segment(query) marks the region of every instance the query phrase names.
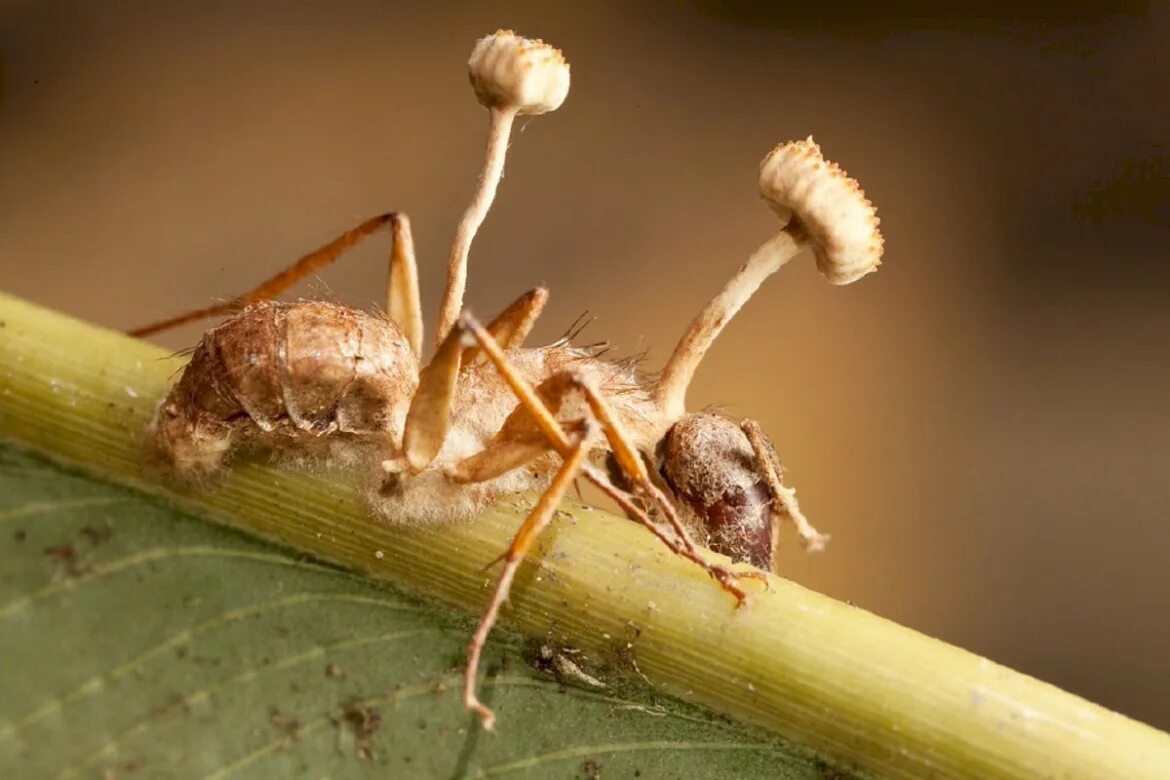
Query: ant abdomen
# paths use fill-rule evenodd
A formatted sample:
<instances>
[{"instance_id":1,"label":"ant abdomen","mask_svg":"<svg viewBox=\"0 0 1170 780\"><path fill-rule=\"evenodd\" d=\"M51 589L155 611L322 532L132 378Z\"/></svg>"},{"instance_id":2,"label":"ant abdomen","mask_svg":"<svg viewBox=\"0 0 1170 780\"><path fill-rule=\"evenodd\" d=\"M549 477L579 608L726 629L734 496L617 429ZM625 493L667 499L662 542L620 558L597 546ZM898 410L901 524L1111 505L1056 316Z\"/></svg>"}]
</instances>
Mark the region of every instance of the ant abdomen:
<instances>
[{"instance_id":1,"label":"ant abdomen","mask_svg":"<svg viewBox=\"0 0 1170 780\"><path fill-rule=\"evenodd\" d=\"M707 535L707 546L737 562L746 562L765 570L772 570L774 548L773 497L747 436L737 423L721 415L710 413L697 413L684 415L666 434L661 445L661 472L677 498L692 510Z\"/></svg>"},{"instance_id":2,"label":"ant abdomen","mask_svg":"<svg viewBox=\"0 0 1170 780\"><path fill-rule=\"evenodd\" d=\"M206 333L192 355L192 359L160 409L153 434L156 450L178 476L195 477L215 473L232 450L246 445L295 446L297 440L314 440L333 433L360 435L384 433L399 435L411 397L418 383L418 363L398 325L388 319L332 303L307 301L295 303L266 302L254 305Z\"/></svg>"}]
</instances>

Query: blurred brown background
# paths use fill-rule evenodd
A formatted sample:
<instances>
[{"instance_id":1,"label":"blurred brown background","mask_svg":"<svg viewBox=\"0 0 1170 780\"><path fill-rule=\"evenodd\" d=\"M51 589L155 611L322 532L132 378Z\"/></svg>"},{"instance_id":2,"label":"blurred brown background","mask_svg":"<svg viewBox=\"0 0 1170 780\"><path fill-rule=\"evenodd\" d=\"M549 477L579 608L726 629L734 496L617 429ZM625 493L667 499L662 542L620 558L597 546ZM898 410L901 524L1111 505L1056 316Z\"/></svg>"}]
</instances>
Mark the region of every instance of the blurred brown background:
<instances>
[{"instance_id":1,"label":"blurred brown background","mask_svg":"<svg viewBox=\"0 0 1170 780\"><path fill-rule=\"evenodd\" d=\"M821 11L778 3L592 3L571 9L529 2L435 6L390 2L7 2L0 3L3 99L0 109L0 265L3 289L120 329L236 293L369 214L403 208L414 218L429 324L434 319L447 243L478 171L486 119L467 85L464 63L476 37L506 25L562 46L573 65L573 91L562 110L521 124L499 199L472 253L470 304L488 315L534 284L548 283L554 294L536 336L552 340L586 309L598 318L588 332L661 365L687 321L776 224L755 193L756 162L777 141L811 135L865 187L882 217L888 250L882 271L849 288L831 288L803 257L768 283L721 339L692 389L692 406L716 403L761 418L780 448L809 515L836 538L827 555L807 560L789 545L782 570L799 581L1063 686L1161 727L1170 727L1170 412L1170 156L1170 15L1165 4L1098 5L978 3L848 4ZM385 239L323 275L322 289L358 307L381 300ZM177 348L198 338L194 327L164 340Z\"/></svg>"}]
</instances>

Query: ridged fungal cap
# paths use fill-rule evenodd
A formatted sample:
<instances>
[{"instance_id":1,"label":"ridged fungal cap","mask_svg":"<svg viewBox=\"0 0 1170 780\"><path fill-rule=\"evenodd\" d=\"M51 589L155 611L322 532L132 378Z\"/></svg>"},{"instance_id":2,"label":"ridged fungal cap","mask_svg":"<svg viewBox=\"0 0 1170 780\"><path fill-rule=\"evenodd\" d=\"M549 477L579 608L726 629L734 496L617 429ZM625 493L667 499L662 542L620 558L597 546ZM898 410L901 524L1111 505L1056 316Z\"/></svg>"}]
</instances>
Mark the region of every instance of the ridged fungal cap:
<instances>
[{"instance_id":1,"label":"ridged fungal cap","mask_svg":"<svg viewBox=\"0 0 1170 780\"><path fill-rule=\"evenodd\" d=\"M488 108L513 108L524 114L542 114L557 109L566 98L570 83L570 69L561 52L540 40L524 38L509 30L501 30L478 41L469 59L469 74L472 85L480 102Z\"/></svg>"},{"instance_id":2,"label":"ridged fungal cap","mask_svg":"<svg viewBox=\"0 0 1170 780\"><path fill-rule=\"evenodd\" d=\"M856 181L852 179L836 164L826 160L811 136L805 140L780 144L765 157L761 164L759 183L761 194L786 225L794 221L804 228L814 251L819 270L832 284L848 284L877 269L883 250L883 240L875 210Z\"/></svg>"}]
</instances>

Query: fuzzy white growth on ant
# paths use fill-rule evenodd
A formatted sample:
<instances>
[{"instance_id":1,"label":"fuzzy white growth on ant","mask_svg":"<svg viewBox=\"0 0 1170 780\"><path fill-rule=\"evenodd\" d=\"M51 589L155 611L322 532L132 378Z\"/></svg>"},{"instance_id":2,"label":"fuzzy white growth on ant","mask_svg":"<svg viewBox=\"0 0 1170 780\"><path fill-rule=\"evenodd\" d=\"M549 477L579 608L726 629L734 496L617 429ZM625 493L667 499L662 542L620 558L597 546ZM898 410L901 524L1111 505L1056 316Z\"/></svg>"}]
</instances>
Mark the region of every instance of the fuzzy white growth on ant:
<instances>
[{"instance_id":1,"label":"fuzzy white growth on ant","mask_svg":"<svg viewBox=\"0 0 1170 780\"><path fill-rule=\"evenodd\" d=\"M469 647L464 700L489 729L495 717L476 697L479 656L524 556L577 476L592 482L673 551L705 569L741 605L747 599L739 578L766 578L759 570L736 570L706 558L693 536L736 561L772 569L777 521L786 517L795 524L807 550L821 549L826 541L803 517L770 442L755 421L685 411L685 394L694 372L721 330L768 276L805 248L813 249L822 272L833 283L847 283L877 268L883 248L876 217L860 188L808 141L782 144L765 158L760 175L760 192L781 218L781 231L757 250L691 323L656 382L637 372L630 362L613 362L563 340L536 349L522 345L548 297L540 288L522 296L485 327L462 310L469 249L500 182L512 118L555 110L567 96L570 70L558 50L503 30L478 42L469 63L472 86L491 114L484 168L452 243L435 351L424 367L416 265L407 217L393 212L364 222L241 297L133 331L142 336L205 317L232 315L205 334L180 378L161 405L152 429L152 443L160 458L179 478L201 478L218 472L236 453L253 449L305 453L342 465L373 462L369 505L390 523L446 522L466 518L509 492L538 491L541 497L502 557L503 570ZM392 232L386 317L323 302L276 303L273 298L384 226Z\"/></svg>"}]
</instances>

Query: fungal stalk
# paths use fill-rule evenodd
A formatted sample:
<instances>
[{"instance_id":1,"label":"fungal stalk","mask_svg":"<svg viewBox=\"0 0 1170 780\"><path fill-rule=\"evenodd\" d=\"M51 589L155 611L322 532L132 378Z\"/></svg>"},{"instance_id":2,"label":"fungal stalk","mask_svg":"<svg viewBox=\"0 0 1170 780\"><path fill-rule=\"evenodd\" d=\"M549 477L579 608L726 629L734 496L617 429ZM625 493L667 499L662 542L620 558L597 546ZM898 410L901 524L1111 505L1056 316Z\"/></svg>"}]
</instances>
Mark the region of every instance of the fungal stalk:
<instances>
[{"instance_id":1,"label":"fungal stalk","mask_svg":"<svg viewBox=\"0 0 1170 780\"><path fill-rule=\"evenodd\" d=\"M561 52L540 40L528 39L507 30L501 30L478 41L469 60L469 78L480 103L489 109L489 127L484 161L472 199L460 221L450 250L446 288L441 306L435 343L440 345L461 313L466 284L468 254L474 237L490 209L502 176L511 130L517 115L536 115L556 110L567 96L570 83L570 69Z\"/></svg>"},{"instance_id":2,"label":"fungal stalk","mask_svg":"<svg viewBox=\"0 0 1170 780\"><path fill-rule=\"evenodd\" d=\"M834 163L825 160L818 145L809 136L808 140L782 143L762 160L759 178L760 193L781 220L782 230L759 247L690 324L664 369L654 395L665 422L677 421L685 412L685 393L701 360L724 327L769 276L807 247L813 250L819 270L832 284L849 284L879 267L883 244L874 207L865 196L859 185Z\"/></svg>"}]
</instances>

